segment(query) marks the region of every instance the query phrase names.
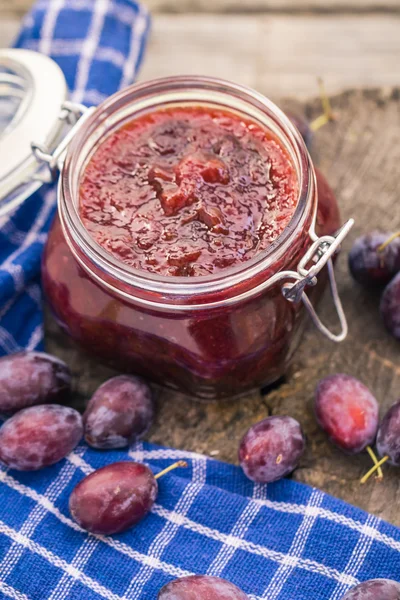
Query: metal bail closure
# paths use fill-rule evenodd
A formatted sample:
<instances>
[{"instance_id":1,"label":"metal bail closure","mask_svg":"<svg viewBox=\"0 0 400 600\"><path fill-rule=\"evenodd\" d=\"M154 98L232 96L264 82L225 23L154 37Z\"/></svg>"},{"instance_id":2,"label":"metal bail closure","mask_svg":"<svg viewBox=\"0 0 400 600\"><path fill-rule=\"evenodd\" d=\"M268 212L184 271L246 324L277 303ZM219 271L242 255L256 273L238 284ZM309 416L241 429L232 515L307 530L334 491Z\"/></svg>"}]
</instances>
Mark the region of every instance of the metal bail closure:
<instances>
[{"instance_id":1,"label":"metal bail closure","mask_svg":"<svg viewBox=\"0 0 400 600\"><path fill-rule=\"evenodd\" d=\"M65 127L65 110L61 109L67 98L68 92L64 76L60 68L52 59L36 52L20 49L0 49L0 56L0 217L7 214L41 186L43 182L39 172L45 170L36 152L32 152L31 143L36 142L42 149L46 148L48 152L52 152L62 138Z\"/></svg>"},{"instance_id":2,"label":"metal bail closure","mask_svg":"<svg viewBox=\"0 0 400 600\"><path fill-rule=\"evenodd\" d=\"M354 220L350 219L332 236L326 236L318 237L314 231L310 232L310 236L313 241L311 246L299 263L296 271L286 273L288 277L292 276L296 281L293 283L285 283L282 288L282 292L285 298L291 302L297 302L302 301L308 311L313 322L317 329L332 341L337 342L341 342L346 338L348 331L348 326L338 291L333 266L332 259L344 239L354 225ZM317 282L317 275L325 265L327 266L328 274L333 302L336 309L341 329L338 334L332 333L321 321L305 291L306 286L315 286Z\"/></svg>"}]
</instances>

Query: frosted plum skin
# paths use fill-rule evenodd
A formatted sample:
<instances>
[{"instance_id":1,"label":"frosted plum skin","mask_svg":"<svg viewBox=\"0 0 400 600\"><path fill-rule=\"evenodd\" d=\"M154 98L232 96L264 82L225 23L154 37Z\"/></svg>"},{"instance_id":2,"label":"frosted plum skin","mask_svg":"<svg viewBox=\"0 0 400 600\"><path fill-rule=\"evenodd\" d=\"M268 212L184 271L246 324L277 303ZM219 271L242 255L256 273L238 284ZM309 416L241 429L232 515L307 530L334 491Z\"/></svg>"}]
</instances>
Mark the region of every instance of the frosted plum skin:
<instances>
[{"instance_id":1,"label":"frosted plum skin","mask_svg":"<svg viewBox=\"0 0 400 600\"><path fill-rule=\"evenodd\" d=\"M77 411L69 407L51 404L30 407L20 411L5 422L0 429L0 461L10 468L22 471L34 471L53 464L65 457L76 447L83 435L82 418Z\"/></svg>"},{"instance_id":2,"label":"frosted plum skin","mask_svg":"<svg viewBox=\"0 0 400 600\"><path fill-rule=\"evenodd\" d=\"M296 468L305 449L305 439L299 423L293 418L286 416L275 416L267 418L251 427L242 439L239 450L239 462L246 476L254 482L267 483L278 480L289 474Z\"/></svg>"},{"instance_id":3,"label":"frosted plum skin","mask_svg":"<svg viewBox=\"0 0 400 600\"><path fill-rule=\"evenodd\" d=\"M163 587L158 593L157 600L249 600L247 595L243 592L235 585L221 578L203 575L195 575L174 580Z\"/></svg>"},{"instance_id":4,"label":"frosted plum skin","mask_svg":"<svg viewBox=\"0 0 400 600\"><path fill-rule=\"evenodd\" d=\"M92 533L108 535L122 532L139 522L151 509L157 496L158 490L157 482L151 470L144 464L132 462L116 462L96 470L79 482L72 492L69 501L69 509L74 520L84 529Z\"/></svg>"},{"instance_id":5,"label":"frosted plum skin","mask_svg":"<svg viewBox=\"0 0 400 600\"><path fill-rule=\"evenodd\" d=\"M352 454L359 453L374 442L378 428L379 410L378 404L375 398L367 387L355 378L345 374L336 374L323 379L317 384L315 402L315 412L318 423L327 434L333 443L346 452Z\"/></svg>"},{"instance_id":6,"label":"frosted plum skin","mask_svg":"<svg viewBox=\"0 0 400 600\"><path fill-rule=\"evenodd\" d=\"M113 378L102 384L96 391L89 402L84 415L85 439L90 446L100 449L109 449L125 447L144 436L152 424L154 413L154 409L151 391L148 385L138 377L121 375Z\"/></svg>"},{"instance_id":7,"label":"frosted plum skin","mask_svg":"<svg viewBox=\"0 0 400 600\"><path fill-rule=\"evenodd\" d=\"M9 414L30 406L47 403L61 402L65 400L70 391L71 385L71 373L67 365L57 358L46 353L23 351L12 355L5 356L0 359L0 413Z\"/></svg>"},{"instance_id":8,"label":"frosted plum skin","mask_svg":"<svg viewBox=\"0 0 400 600\"><path fill-rule=\"evenodd\" d=\"M384 323L388 331L398 340L400 340L400 273L398 273L387 286L382 294L380 306L380 312Z\"/></svg>"},{"instance_id":9,"label":"frosted plum skin","mask_svg":"<svg viewBox=\"0 0 400 600\"><path fill-rule=\"evenodd\" d=\"M374 579L362 583L353 588L348 592L345 595L341 600L400 600L400 583L392 580L384 579Z\"/></svg>"},{"instance_id":10,"label":"frosted plum skin","mask_svg":"<svg viewBox=\"0 0 400 600\"><path fill-rule=\"evenodd\" d=\"M377 447L380 457L389 456L389 463L395 466L400 466L400 401L399 401L391 407L382 420L377 435Z\"/></svg>"},{"instance_id":11,"label":"frosted plum skin","mask_svg":"<svg viewBox=\"0 0 400 600\"><path fill-rule=\"evenodd\" d=\"M378 252L379 247L387 241L392 234L373 231L356 239L352 247L348 256L349 269L354 279L359 283L365 286L385 286L400 270L400 238L395 239L382 250L382 252Z\"/></svg>"}]
</instances>

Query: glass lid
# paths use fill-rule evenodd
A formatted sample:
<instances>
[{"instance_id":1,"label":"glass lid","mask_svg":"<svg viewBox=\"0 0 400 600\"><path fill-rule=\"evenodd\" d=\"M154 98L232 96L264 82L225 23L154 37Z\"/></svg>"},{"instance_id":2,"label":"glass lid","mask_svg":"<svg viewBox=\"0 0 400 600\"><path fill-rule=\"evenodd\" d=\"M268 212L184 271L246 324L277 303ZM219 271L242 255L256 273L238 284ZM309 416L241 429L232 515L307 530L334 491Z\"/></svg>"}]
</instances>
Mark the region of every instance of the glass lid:
<instances>
[{"instance_id":1,"label":"glass lid","mask_svg":"<svg viewBox=\"0 0 400 600\"><path fill-rule=\"evenodd\" d=\"M68 92L65 79L61 70L53 60L41 54L31 51L19 49L0 49L0 217L8 213L41 186L46 178L43 173L48 168L32 149L32 144L43 152L51 152L60 140L65 123L60 117L62 106L67 98Z\"/></svg>"}]
</instances>

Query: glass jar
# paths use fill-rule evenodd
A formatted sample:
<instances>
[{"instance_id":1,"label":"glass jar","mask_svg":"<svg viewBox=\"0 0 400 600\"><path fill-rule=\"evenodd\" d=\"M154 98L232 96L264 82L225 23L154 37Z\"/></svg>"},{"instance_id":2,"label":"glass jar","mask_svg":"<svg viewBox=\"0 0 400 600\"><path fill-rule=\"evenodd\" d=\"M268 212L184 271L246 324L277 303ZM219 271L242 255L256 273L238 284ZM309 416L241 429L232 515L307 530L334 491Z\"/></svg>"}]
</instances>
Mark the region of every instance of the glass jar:
<instances>
[{"instance_id":1,"label":"glass jar","mask_svg":"<svg viewBox=\"0 0 400 600\"><path fill-rule=\"evenodd\" d=\"M42 280L46 297L54 314L62 328L85 349L121 370L139 374L149 380L205 400L237 396L271 383L283 375L300 339L308 308L317 320L305 291L305 285L313 285L312 298L318 296L326 282L326 267L316 282L316 276L327 261L332 276L330 258L341 238L331 237L339 225L337 206L333 198L325 194L318 200L315 172L303 140L284 113L262 95L243 87L220 80L198 77L173 77L130 87L112 96L86 118L69 143L59 182L59 201L58 214L51 229L43 258ZM126 122L147 112L184 103L224 108L257 122L274 133L291 157L298 177L299 198L295 212L288 226L271 246L248 261L212 275L189 278L158 275L134 269L119 261L96 243L85 229L79 217L79 187L81 176L93 151L105 138Z\"/></svg>"}]
</instances>

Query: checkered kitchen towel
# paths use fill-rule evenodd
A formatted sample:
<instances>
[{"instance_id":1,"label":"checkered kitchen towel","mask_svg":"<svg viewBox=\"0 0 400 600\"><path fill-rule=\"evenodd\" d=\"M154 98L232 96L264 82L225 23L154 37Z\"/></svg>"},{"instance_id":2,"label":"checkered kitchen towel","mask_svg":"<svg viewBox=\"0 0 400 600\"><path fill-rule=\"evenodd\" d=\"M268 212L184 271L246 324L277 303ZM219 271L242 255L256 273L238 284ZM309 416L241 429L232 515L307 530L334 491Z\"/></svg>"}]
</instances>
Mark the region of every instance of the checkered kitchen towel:
<instances>
[{"instance_id":1,"label":"checkered kitchen towel","mask_svg":"<svg viewBox=\"0 0 400 600\"><path fill-rule=\"evenodd\" d=\"M255 485L246 479L239 468L191 453L160 448L147 444L137 444L129 451L95 451L82 444L66 459L50 468L31 474L0 470L0 597L22 600L91 600L103 598L110 600L132 599L155 600L159 589L171 579L195 573L206 573L224 577L238 585L252 598L271 600L339 600L348 589L360 581L375 577L400 579L400 530L378 519L310 487L288 480L266 485ZM190 466L175 471L159 480L159 495L151 514L134 528L122 534L110 537L88 535L71 520L68 509L68 497L77 482L94 469L117 460L145 461L156 472L179 458L186 458Z\"/></svg>"},{"instance_id":2,"label":"checkered kitchen towel","mask_svg":"<svg viewBox=\"0 0 400 600\"><path fill-rule=\"evenodd\" d=\"M41 0L25 18L22 30L16 42L16 46L41 52L50 56L60 65L66 77L72 100L89 105L97 104L120 88L132 83L141 62L150 22L147 10L132 0ZM41 350L43 342L41 295L39 284L40 259L47 232L55 211L56 191L53 187L35 194L18 209L11 218L0 219L0 355L17 351L21 347Z\"/></svg>"}]
</instances>

